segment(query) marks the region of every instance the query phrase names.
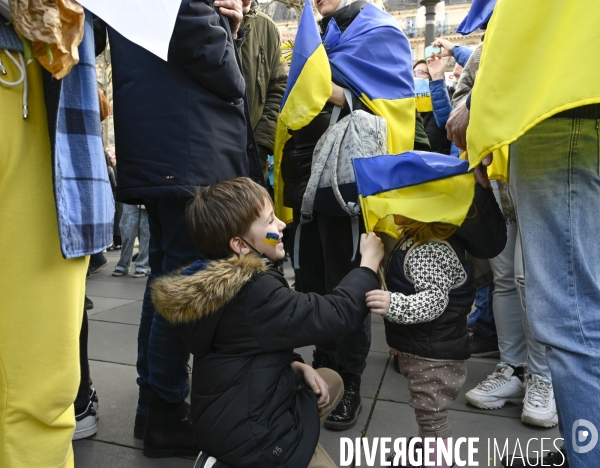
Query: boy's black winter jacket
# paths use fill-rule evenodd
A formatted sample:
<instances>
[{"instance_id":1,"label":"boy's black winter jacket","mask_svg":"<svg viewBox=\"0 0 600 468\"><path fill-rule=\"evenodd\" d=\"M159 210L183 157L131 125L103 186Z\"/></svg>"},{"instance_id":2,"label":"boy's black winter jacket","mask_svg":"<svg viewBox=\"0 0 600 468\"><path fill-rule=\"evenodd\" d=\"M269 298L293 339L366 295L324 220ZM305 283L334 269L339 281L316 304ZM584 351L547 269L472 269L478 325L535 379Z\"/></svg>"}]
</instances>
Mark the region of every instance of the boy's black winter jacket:
<instances>
[{"instance_id":1,"label":"boy's black winter jacket","mask_svg":"<svg viewBox=\"0 0 600 468\"><path fill-rule=\"evenodd\" d=\"M235 468L256 467L304 468L308 465L319 439L319 416L314 392L304 387L302 378L296 375L289 364L300 357L293 353L294 348L329 342L361 325L368 312L365 302L365 293L379 287L377 275L371 269L361 268L351 271L330 295L304 294L291 290L281 273L265 266L260 257L252 255L202 264L197 262L182 275L171 275L157 279L153 286L153 300L159 311L168 321L178 326L186 344L194 355L192 395L192 407L195 431L200 449Z\"/></svg>"}]
</instances>

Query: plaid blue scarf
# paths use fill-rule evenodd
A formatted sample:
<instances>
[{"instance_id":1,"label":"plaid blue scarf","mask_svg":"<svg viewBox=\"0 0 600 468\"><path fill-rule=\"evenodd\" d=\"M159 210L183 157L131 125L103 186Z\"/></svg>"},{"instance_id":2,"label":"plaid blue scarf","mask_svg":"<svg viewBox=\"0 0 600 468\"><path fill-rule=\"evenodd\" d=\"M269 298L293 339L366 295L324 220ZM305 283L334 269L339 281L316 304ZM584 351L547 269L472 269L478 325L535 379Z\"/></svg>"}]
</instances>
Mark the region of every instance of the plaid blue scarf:
<instances>
[{"instance_id":1,"label":"plaid blue scarf","mask_svg":"<svg viewBox=\"0 0 600 468\"><path fill-rule=\"evenodd\" d=\"M114 202L108 175L102 140L97 85L93 30L91 14L86 10L85 30L83 40L79 47L80 61L61 82L57 113L51 116L52 108L47 105L53 149L54 185L62 253L65 258L79 257L101 251L111 243L113 234ZM56 131L52 135L52 125L54 121ZM49 96L45 96L48 104Z\"/></svg>"}]
</instances>

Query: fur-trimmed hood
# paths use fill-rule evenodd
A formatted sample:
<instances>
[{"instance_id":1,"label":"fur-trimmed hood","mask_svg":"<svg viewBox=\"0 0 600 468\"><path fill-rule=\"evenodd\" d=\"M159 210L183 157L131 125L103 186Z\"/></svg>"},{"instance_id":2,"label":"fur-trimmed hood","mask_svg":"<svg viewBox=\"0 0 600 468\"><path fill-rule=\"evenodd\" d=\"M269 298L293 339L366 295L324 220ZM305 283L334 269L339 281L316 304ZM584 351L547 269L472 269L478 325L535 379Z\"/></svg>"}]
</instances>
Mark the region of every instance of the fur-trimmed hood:
<instances>
[{"instance_id":1,"label":"fur-trimmed hood","mask_svg":"<svg viewBox=\"0 0 600 468\"><path fill-rule=\"evenodd\" d=\"M224 260L214 261L207 263L204 268L190 275L183 275L179 273L166 275L156 279L152 285L152 300L160 314L168 321L173 324L183 324L193 322L206 317L219 310L232 300L246 283L256 275L268 269L261 258L255 255L238 257L234 256Z\"/></svg>"}]
</instances>

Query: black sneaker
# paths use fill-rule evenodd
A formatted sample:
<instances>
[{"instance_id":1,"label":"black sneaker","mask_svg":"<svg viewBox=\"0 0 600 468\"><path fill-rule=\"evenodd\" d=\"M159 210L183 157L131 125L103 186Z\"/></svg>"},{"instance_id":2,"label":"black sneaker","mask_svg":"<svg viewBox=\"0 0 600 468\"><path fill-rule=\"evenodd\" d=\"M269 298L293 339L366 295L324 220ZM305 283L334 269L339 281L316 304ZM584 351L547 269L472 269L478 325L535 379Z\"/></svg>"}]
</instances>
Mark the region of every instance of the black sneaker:
<instances>
[{"instance_id":1,"label":"black sneaker","mask_svg":"<svg viewBox=\"0 0 600 468\"><path fill-rule=\"evenodd\" d=\"M86 310L88 310L93 309L94 305L93 301L86 296L85 295L84 306Z\"/></svg>"},{"instance_id":2,"label":"black sneaker","mask_svg":"<svg viewBox=\"0 0 600 468\"><path fill-rule=\"evenodd\" d=\"M96 261L90 261L90 265L89 266L88 271L93 274L98 272L101 268L105 267L109 263L105 256L101 254L101 257Z\"/></svg>"},{"instance_id":3,"label":"black sneaker","mask_svg":"<svg viewBox=\"0 0 600 468\"><path fill-rule=\"evenodd\" d=\"M472 357L494 357L499 358L499 349L497 340L489 340L482 336L480 332L475 328L472 333L469 337L469 346L471 353Z\"/></svg>"},{"instance_id":4,"label":"black sneaker","mask_svg":"<svg viewBox=\"0 0 600 468\"><path fill-rule=\"evenodd\" d=\"M530 457L524 461L522 458L513 456L508 456L502 459L501 464L503 468L518 468L539 467L543 466L548 467L556 467L569 468L567 457L563 447L558 451L549 453L540 460L538 457L532 458Z\"/></svg>"},{"instance_id":5,"label":"black sneaker","mask_svg":"<svg viewBox=\"0 0 600 468\"><path fill-rule=\"evenodd\" d=\"M99 416L99 401L97 393L95 389L91 387L90 392L90 400L94 409L96 413L97 419Z\"/></svg>"}]
</instances>

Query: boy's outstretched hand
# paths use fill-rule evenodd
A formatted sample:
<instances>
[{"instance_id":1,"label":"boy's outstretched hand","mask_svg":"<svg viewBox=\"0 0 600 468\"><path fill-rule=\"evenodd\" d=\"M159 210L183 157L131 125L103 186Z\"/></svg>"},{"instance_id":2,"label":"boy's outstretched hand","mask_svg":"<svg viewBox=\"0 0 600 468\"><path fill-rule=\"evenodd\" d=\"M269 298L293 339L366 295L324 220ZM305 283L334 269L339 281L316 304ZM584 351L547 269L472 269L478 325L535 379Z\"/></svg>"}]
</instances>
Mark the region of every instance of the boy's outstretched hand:
<instances>
[{"instance_id":1,"label":"boy's outstretched hand","mask_svg":"<svg viewBox=\"0 0 600 468\"><path fill-rule=\"evenodd\" d=\"M372 313L379 315L385 316L388 311L390 306L391 298L390 292L381 290L373 290L366 293L366 305L370 309Z\"/></svg>"},{"instance_id":2,"label":"boy's outstretched hand","mask_svg":"<svg viewBox=\"0 0 600 468\"><path fill-rule=\"evenodd\" d=\"M319 409L329 404L329 394L328 385L315 369L310 366L297 361L290 364L296 373L302 373L306 383L315 393L318 397L317 401Z\"/></svg>"},{"instance_id":3,"label":"boy's outstretched hand","mask_svg":"<svg viewBox=\"0 0 600 468\"><path fill-rule=\"evenodd\" d=\"M375 233L371 232L367 234L362 234L360 243L361 263L361 267L367 267L371 269L376 273L378 272L379 266L384 256L384 247L380 238Z\"/></svg>"}]
</instances>

